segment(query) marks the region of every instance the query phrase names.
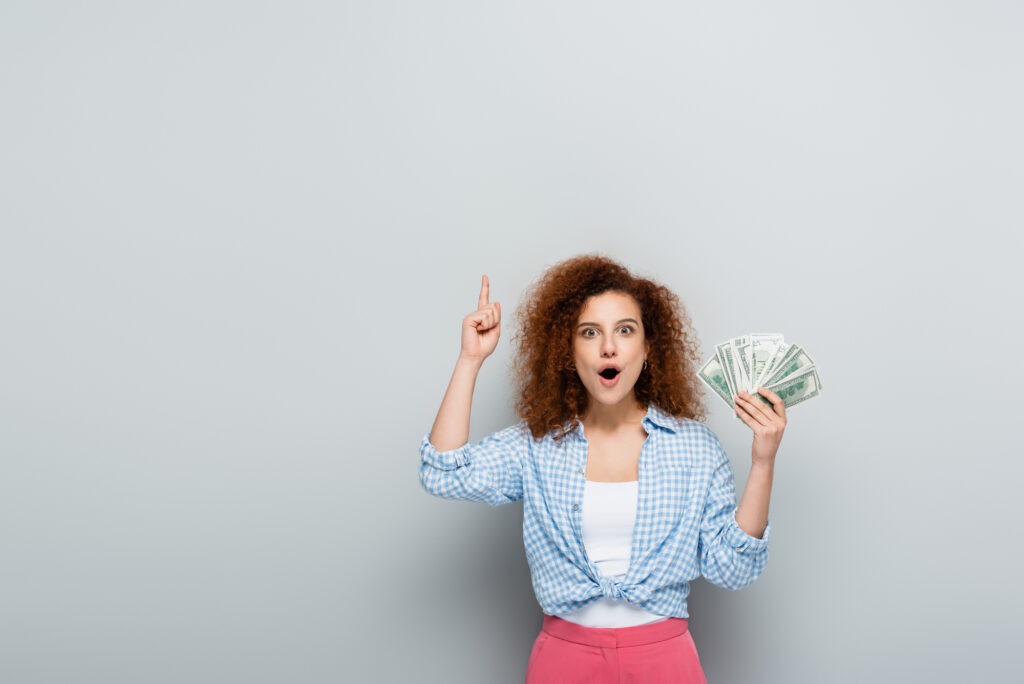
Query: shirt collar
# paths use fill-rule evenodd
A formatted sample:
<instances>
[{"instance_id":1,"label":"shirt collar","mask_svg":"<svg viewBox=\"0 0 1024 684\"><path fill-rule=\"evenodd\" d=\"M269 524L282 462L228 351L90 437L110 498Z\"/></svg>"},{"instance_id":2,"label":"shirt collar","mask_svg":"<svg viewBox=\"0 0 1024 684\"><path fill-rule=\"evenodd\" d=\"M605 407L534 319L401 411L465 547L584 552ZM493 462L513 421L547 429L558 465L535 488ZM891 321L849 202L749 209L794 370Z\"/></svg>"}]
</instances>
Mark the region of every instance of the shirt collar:
<instances>
[{"instance_id":1,"label":"shirt collar","mask_svg":"<svg viewBox=\"0 0 1024 684\"><path fill-rule=\"evenodd\" d=\"M678 431L682 419L667 413L656 406L653 403L649 405L648 411L642 422L644 424L654 424L667 430L674 433Z\"/></svg>"},{"instance_id":2,"label":"shirt collar","mask_svg":"<svg viewBox=\"0 0 1024 684\"><path fill-rule=\"evenodd\" d=\"M652 403L648 405L648 410L641 422L649 434L652 430L648 429L651 425L654 425L674 433L680 429L682 419L672 415L662 410ZM568 432L574 434L578 437L581 436L583 431L582 424L577 417L577 426Z\"/></svg>"}]
</instances>

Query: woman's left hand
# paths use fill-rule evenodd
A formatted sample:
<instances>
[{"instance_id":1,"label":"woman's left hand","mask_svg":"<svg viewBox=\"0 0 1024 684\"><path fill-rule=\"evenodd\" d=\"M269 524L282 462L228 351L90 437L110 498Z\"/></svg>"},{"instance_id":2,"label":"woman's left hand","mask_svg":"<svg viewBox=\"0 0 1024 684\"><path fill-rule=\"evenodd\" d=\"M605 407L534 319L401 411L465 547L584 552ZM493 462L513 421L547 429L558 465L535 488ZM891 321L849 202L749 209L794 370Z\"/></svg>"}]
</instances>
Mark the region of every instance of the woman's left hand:
<instances>
[{"instance_id":1,"label":"woman's left hand","mask_svg":"<svg viewBox=\"0 0 1024 684\"><path fill-rule=\"evenodd\" d=\"M767 388L761 387L757 392L771 402L771 406L766 405L763 401L746 391L742 391L734 397L734 409L739 416L754 432L752 452L753 465L773 466L778 449L787 423L784 402L779 396Z\"/></svg>"}]
</instances>

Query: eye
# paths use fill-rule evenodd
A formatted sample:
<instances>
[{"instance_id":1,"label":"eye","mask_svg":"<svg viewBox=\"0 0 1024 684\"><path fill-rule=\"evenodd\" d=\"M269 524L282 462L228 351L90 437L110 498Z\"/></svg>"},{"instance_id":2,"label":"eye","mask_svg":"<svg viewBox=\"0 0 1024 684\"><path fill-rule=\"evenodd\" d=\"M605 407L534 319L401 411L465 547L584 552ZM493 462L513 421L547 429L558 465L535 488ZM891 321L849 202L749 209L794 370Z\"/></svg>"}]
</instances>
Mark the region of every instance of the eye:
<instances>
[{"instance_id":1,"label":"eye","mask_svg":"<svg viewBox=\"0 0 1024 684\"><path fill-rule=\"evenodd\" d=\"M587 334L591 332L595 332L597 331L593 328L585 328L581 333L582 336L587 337L592 337L592 335Z\"/></svg>"},{"instance_id":2,"label":"eye","mask_svg":"<svg viewBox=\"0 0 1024 684\"><path fill-rule=\"evenodd\" d=\"M620 331L624 330L628 333L626 334L633 332L633 330L632 326L625 325L625 326L620 327Z\"/></svg>"}]
</instances>

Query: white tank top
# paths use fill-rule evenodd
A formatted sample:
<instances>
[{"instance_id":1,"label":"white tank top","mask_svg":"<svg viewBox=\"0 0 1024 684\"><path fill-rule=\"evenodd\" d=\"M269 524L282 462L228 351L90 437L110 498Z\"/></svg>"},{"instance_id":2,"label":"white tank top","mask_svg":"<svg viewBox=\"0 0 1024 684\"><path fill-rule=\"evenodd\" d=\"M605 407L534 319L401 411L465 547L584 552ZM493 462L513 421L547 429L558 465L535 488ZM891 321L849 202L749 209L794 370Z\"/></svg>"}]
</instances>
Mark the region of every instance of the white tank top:
<instances>
[{"instance_id":1,"label":"white tank top","mask_svg":"<svg viewBox=\"0 0 1024 684\"><path fill-rule=\"evenodd\" d=\"M599 482L586 480L583 499L582 530L584 545L588 555L604 577L621 578L626 574L630 564L632 538L638 502L638 481L624 482ZM589 627L625 627L665 620L666 616L653 613L621 599L601 598L571 613L558 615L563 619Z\"/></svg>"}]
</instances>

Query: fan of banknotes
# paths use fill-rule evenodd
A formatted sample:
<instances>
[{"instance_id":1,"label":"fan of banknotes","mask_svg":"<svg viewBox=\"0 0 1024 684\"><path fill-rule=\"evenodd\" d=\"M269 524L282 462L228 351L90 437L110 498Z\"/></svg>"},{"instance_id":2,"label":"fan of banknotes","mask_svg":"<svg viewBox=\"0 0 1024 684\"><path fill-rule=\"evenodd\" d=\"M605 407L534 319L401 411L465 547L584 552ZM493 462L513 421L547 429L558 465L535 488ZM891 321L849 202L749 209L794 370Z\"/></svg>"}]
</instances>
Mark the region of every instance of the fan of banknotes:
<instances>
[{"instance_id":1,"label":"fan of banknotes","mask_svg":"<svg viewBox=\"0 0 1024 684\"><path fill-rule=\"evenodd\" d=\"M766 403L770 402L756 393L757 388L766 387L780 397L787 408L819 395L822 389L817 363L798 344L786 344L783 334L771 333L750 333L717 345L715 354L698 372L700 379L731 407L734 403L732 397L742 390L750 392Z\"/></svg>"}]
</instances>

